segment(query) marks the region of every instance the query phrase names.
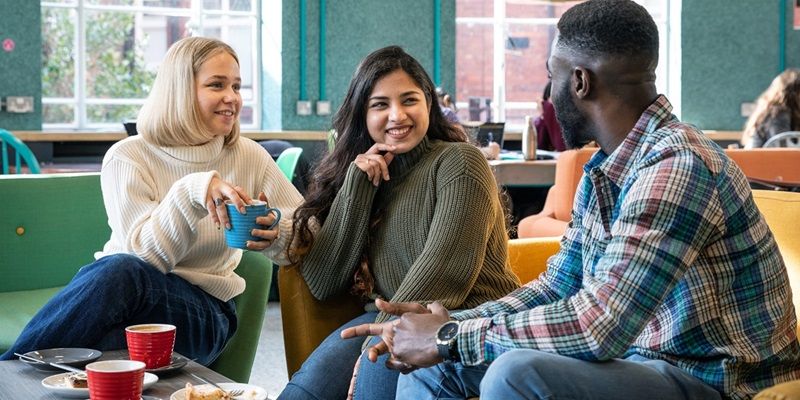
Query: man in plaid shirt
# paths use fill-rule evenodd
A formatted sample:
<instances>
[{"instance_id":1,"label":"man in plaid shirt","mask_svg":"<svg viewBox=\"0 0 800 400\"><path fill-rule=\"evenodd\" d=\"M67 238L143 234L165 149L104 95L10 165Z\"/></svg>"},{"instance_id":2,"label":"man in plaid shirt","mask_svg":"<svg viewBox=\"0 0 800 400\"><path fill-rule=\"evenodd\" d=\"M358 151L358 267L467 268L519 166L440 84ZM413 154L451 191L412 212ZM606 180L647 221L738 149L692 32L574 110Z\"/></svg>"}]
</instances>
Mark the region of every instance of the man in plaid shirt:
<instances>
[{"instance_id":1,"label":"man in plaid shirt","mask_svg":"<svg viewBox=\"0 0 800 400\"><path fill-rule=\"evenodd\" d=\"M573 399L691 399L748 398L767 386L800 377L800 350L795 332L796 322L786 270L772 235L756 207L745 176L723 151L694 127L676 120L668 100L656 92L654 81L658 55L658 31L646 9L629 0L591 0L569 9L561 18L548 66L553 84L552 98L567 146L575 148L594 140L602 149L586 164L573 209L573 219L562 240L560 252L548 261L548 269L540 277L499 300L450 315L438 302L427 306L378 302L379 307L403 318L381 325L374 324L353 328L342 335L380 334L385 342L370 350L370 357L390 350L393 356L386 365L411 373L400 378L397 398L461 398L480 395L482 399L568 398Z\"/></svg>"}]
</instances>

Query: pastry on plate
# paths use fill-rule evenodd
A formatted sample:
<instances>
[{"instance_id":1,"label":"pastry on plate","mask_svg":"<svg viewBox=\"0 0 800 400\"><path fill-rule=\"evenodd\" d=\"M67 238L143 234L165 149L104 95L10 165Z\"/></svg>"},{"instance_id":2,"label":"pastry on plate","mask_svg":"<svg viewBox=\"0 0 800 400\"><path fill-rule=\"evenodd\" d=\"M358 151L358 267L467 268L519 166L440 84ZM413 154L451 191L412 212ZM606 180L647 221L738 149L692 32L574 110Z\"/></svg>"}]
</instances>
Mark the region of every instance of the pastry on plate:
<instances>
[{"instance_id":1,"label":"pastry on plate","mask_svg":"<svg viewBox=\"0 0 800 400\"><path fill-rule=\"evenodd\" d=\"M68 386L72 388L88 388L88 384L87 375L84 373L73 373L66 376L65 380Z\"/></svg>"},{"instance_id":2,"label":"pastry on plate","mask_svg":"<svg viewBox=\"0 0 800 400\"><path fill-rule=\"evenodd\" d=\"M207 386L200 386L196 387L187 382L185 390L185 400L231 400L231 397L225 392L218 388Z\"/></svg>"}]
</instances>

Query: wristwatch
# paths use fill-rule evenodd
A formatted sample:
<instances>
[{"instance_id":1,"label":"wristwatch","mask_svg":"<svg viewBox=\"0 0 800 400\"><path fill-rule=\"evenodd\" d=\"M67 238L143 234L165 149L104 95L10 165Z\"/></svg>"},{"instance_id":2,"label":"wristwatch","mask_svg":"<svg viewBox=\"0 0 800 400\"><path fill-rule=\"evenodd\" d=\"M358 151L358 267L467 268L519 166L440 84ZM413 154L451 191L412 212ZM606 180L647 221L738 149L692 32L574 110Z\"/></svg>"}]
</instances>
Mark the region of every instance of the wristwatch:
<instances>
[{"instance_id":1,"label":"wristwatch","mask_svg":"<svg viewBox=\"0 0 800 400\"><path fill-rule=\"evenodd\" d=\"M459 322L452 320L443 324L438 330L436 336L437 349L440 356L447 361L459 361L460 357L458 351L456 337L459 331Z\"/></svg>"}]
</instances>

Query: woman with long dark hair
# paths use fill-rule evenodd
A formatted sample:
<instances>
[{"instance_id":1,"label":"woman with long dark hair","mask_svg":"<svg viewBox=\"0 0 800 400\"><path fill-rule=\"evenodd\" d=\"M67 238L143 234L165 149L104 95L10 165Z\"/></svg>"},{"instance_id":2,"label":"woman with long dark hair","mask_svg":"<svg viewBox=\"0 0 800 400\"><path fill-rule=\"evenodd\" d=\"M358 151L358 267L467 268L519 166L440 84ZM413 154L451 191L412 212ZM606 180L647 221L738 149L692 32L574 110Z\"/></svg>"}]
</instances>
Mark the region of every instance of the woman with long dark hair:
<instances>
[{"instance_id":1,"label":"woman with long dark hair","mask_svg":"<svg viewBox=\"0 0 800 400\"><path fill-rule=\"evenodd\" d=\"M754 148L761 147L772 137L783 132L800 130L800 69L794 68L789 68L774 78L771 84L757 99L755 110L746 122L742 138L742 144L747 148Z\"/></svg>"},{"instance_id":2,"label":"woman with long dark hair","mask_svg":"<svg viewBox=\"0 0 800 400\"><path fill-rule=\"evenodd\" d=\"M363 340L341 340L340 329L365 323L386 321L389 316L376 310L376 299L425 304L437 300L452 308L467 308L502 296L519 286L518 280L506 266L507 235L505 214L491 170L479 150L468 143L462 130L443 119L432 81L418 62L398 46L390 46L371 53L359 64L342 105L334 117L333 128L338 134L334 148L316 167L304 204L296 210L293 246L304 278L314 296L321 300L348 291L364 299L365 313L333 333L320 345L292 378L280 398L342 399L347 393L355 365L358 377L354 386L354 398L373 399L394 398L398 372L384 367L388 355L373 363L368 361L356 363L362 351Z\"/></svg>"}]
</instances>

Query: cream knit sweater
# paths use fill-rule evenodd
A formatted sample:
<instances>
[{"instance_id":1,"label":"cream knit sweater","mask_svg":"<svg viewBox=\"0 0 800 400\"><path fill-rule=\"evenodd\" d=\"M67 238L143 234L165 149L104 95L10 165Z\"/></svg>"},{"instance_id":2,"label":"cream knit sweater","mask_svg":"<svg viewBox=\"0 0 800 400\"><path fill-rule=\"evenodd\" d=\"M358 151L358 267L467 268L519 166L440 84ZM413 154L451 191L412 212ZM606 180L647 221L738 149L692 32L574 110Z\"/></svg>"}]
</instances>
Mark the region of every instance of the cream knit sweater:
<instances>
[{"instance_id":1,"label":"cream knit sweater","mask_svg":"<svg viewBox=\"0 0 800 400\"><path fill-rule=\"evenodd\" d=\"M140 136L133 136L117 143L109 149L104 158L101 173L102 192L112 234L102 251L96 253L95 258L117 253L128 253L138 256L165 273L174 273L220 300L227 301L244 291L245 281L233 272L241 258L242 250L227 247L224 240L224 229L218 230L206 211L205 202L209 183L214 174L233 184L243 187L249 195L256 197L260 191L264 191L271 206L281 209L283 217L280 223L280 237L263 253L278 264L287 264L285 249L293 226L291 218L295 208L302 202L302 197L281 172L268 153L252 140L242 137L232 146L223 148L223 137L218 137L205 145L180 147L159 147L148 143Z\"/></svg>"}]
</instances>

